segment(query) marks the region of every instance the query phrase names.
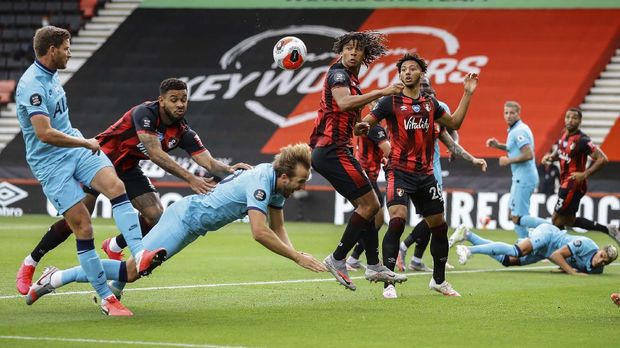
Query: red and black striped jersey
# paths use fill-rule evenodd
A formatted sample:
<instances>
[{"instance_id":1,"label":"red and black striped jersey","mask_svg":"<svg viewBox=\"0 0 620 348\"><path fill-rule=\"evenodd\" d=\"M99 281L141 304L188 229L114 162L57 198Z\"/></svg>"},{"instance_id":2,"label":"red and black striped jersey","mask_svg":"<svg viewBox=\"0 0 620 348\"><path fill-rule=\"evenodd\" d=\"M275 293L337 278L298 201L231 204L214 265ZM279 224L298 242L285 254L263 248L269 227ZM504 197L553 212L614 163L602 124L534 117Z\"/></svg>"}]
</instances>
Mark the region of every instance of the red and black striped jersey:
<instances>
[{"instance_id":1,"label":"red and black striped jersey","mask_svg":"<svg viewBox=\"0 0 620 348\"><path fill-rule=\"evenodd\" d=\"M109 157L117 171L124 172L138 165L140 160L149 159L147 152L137 136L140 132L154 135L159 138L163 151L168 152L179 146L193 156L206 150L197 134L190 128L185 119L178 123L166 126L161 120L159 113L159 101L152 101L135 106L124 114L118 121L96 137L100 144L102 151Z\"/></svg>"},{"instance_id":2,"label":"red and black striped jersey","mask_svg":"<svg viewBox=\"0 0 620 348\"><path fill-rule=\"evenodd\" d=\"M352 147L352 142L353 128L355 123L360 117L361 108L357 110L347 111L341 111L332 94L332 88L337 87L348 87L351 95L362 95L358 79L356 75L346 69L342 63L336 63L330 67L325 78L323 90L320 102L320 107L310 139L310 145L312 148L317 147L324 147L333 144L340 146Z\"/></svg>"},{"instance_id":3,"label":"red and black striped jersey","mask_svg":"<svg viewBox=\"0 0 620 348\"><path fill-rule=\"evenodd\" d=\"M570 174L576 172L585 172L588 156L598 148L585 133L580 130L571 135L564 129L558 142L558 148L557 150L560 163L560 186L563 188L578 190L585 192L587 188L586 180L582 181L580 185L570 179Z\"/></svg>"},{"instance_id":4,"label":"red and black striped jersey","mask_svg":"<svg viewBox=\"0 0 620 348\"><path fill-rule=\"evenodd\" d=\"M377 181L383 155L383 151L378 146L387 140L387 134L383 127L376 125L371 128L366 136L361 136L357 137L356 157L371 181Z\"/></svg>"},{"instance_id":5,"label":"red and black striped jersey","mask_svg":"<svg viewBox=\"0 0 620 348\"><path fill-rule=\"evenodd\" d=\"M390 141L392 148L389 158L389 167L411 173L426 175L433 175L433 168L434 142L438 134L435 127L435 120L441 118L446 112L434 97L422 97L415 99L408 97L401 93L397 95L382 97L370 113L378 121L385 119Z\"/></svg>"}]
</instances>

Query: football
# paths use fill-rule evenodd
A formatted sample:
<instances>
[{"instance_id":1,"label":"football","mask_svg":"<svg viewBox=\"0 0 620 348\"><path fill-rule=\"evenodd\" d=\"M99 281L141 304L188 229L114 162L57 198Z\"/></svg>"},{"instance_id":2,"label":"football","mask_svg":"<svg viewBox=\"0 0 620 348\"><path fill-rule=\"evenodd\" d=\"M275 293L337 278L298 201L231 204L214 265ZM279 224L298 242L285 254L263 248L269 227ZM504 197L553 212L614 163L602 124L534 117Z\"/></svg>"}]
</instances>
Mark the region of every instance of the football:
<instances>
[{"instance_id":1,"label":"football","mask_svg":"<svg viewBox=\"0 0 620 348\"><path fill-rule=\"evenodd\" d=\"M306 47L303 41L296 37L288 36L279 40L275 45L273 49L273 57L275 62L280 68L288 70L295 70L301 67L305 62L307 51Z\"/></svg>"}]
</instances>

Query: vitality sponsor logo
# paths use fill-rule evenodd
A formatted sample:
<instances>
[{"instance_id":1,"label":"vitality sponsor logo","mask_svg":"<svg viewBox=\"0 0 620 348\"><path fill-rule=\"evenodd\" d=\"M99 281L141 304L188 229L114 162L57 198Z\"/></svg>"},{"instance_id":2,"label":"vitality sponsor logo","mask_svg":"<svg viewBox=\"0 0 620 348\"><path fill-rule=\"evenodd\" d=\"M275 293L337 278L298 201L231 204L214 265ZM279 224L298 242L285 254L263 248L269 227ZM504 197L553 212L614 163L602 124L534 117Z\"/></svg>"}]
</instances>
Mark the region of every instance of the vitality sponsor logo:
<instances>
[{"instance_id":1,"label":"vitality sponsor logo","mask_svg":"<svg viewBox=\"0 0 620 348\"><path fill-rule=\"evenodd\" d=\"M302 25L269 30L247 37L223 53L219 61L222 74L203 75L180 77L187 83L191 102L198 102L244 98L238 102L253 114L279 127L262 149L262 153L276 153L280 147L292 142L306 141L312 129L313 121L316 117L325 74L337 57L336 53L328 52L333 43L333 39L348 31L341 28L319 25ZM458 37L443 28L427 26L396 26L374 29L387 35L390 42L395 41L394 45L390 45L387 55L371 65L367 70L364 65L360 73L360 89L383 88L399 80L395 63L404 53L417 51L416 40L410 40L412 34L427 36L440 53L425 58L430 58L427 73L436 86L444 84L461 84L466 74L470 72L478 73L490 61L486 55L473 55L467 56L457 55L461 47ZM254 56L249 50L264 49L269 53L273 44L279 37L292 35L307 39L325 38L319 47L308 46L309 50L306 65L297 71L279 70L274 63L265 66L265 70L256 69L256 64L245 67L244 62L251 62ZM300 102L291 112L283 111L280 102L274 102L281 96L293 97L300 96ZM318 53L319 48L325 50Z\"/></svg>"},{"instance_id":2,"label":"vitality sponsor logo","mask_svg":"<svg viewBox=\"0 0 620 348\"><path fill-rule=\"evenodd\" d=\"M27 197L28 197L28 193L18 187L11 184L7 182L2 182L0 185L0 216L23 216L23 210L18 207L10 207L8 206Z\"/></svg>"}]
</instances>

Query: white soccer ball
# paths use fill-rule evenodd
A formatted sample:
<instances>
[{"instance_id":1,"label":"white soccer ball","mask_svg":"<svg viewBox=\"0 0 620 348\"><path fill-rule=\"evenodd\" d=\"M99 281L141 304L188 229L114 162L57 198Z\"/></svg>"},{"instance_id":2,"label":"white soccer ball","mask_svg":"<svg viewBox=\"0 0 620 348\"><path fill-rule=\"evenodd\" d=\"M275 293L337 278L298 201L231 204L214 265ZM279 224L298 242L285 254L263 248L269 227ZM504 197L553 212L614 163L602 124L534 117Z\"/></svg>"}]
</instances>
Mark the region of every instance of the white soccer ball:
<instances>
[{"instance_id":1,"label":"white soccer ball","mask_svg":"<svg viewBox=\"0 0 620 348\"><path fill-rule=\"evenodd\" d=\"M307 51L306 47L303 41L296 37L288 36L279 40L275 45L273 49L273 57L275 62L280 68L288 70L295 70L301 67L305 62Z\"/></svg>"}]
</instances>

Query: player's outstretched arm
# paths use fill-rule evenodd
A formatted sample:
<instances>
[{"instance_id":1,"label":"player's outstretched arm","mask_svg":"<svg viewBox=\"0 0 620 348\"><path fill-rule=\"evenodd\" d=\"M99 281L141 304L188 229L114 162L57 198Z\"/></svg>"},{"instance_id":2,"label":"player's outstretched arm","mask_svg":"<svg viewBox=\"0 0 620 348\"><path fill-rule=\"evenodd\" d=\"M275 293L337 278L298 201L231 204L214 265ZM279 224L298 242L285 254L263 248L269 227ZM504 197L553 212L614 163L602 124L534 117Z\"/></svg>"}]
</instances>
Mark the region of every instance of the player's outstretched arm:
<instances>
[{"instance_id":1,"label":"player's outstretched arm","mask_svg":"<svg viewBox=\"0 0 620 348\"><path fill-rule=\"evenodd\" d=\"M469 73L465 76L464 83L464 93L461 99L457 108L452 115L445 113L443 117L437 119L438 123L446 127L456 130L460 129L461 126L464 120L472 97L477 87L478 79L478 73Z\"/></svg>"},{"instance_id":2,"label":"player's outstretched arm","mask_svg":"<svg viewBox=\"0 0 620 348\"><path fill-rule=\"evenodd\" d=\"M42 114L38 115L34 115L30 118L37 137L42 142L59 147L65 147L69 148L82 147L89 149L94 153L99 153L100 149L99 144L96 139L87 139L66 134L53 128L48 116Z\"/></svg>"},{"instance_id":3,"label":"player's outstretched arm","mask_svg":"<svg viewBox=\"0 0 620 348\"><path fill-rule=\"evenodd\" d=\"M273 252L277 254L288 258L294 261L299 265L314 272L322 272L326 271L325 266L320 262L308 254L296 251L295 249L285 243L268 227L265 214L262 212L251 208L248 213L251 229L254 239Z\"/></svg>"},{"instance_id":4,"label":"player's outstretched arm","mask_svg":"<svg viewBox=\"0 0 620 348\"><path fill-rule=\"evenodd\" d=\"M252 169L252 166L245 163L240 162L235 164L231 166L213 158L209 151L205 150L191 157L198 164L209 171L209 173L216 175L223 178L235 172L235 170L240 169L248 170Z\"/></svg>"},{"instance_id":5,"label":"player's outstretched arm","mask_svg":"<svg viewBox=\"0 0 620 348\"><path fill-rule=\"evenodd\" d=\"M502 143L499 142L496 138L492 137L487 139L486 144L487 147L495 148L503 151L507 151L507 149L506 144Z\"/></svg>"},{"instance_id":6,"label":"player's outstretched arm","mask_svg":"<svg viewBox=\"0 0 620 348\"><path fill-rule=\"evenodd\" d=\"M578 272L574 269L567 263L565 259L572 256L570 249L566 245L561 248L553 252L549 258L549 260L559 266L562 270L568 274L575 275L588 275L583 273Z\"/></svg>"},{"instance_id":7,"label":"player's outstretched arm","mask_svg":"<svg viewBox=\"0 0 620 348\"><path fill-rule=\"evenodd\" d=\"M476 166L480 167L481 171L486 172L487 167L487 163L484 159L480 159L473 156L469 153L459 144L452 138L448 132L445 129L440 132L439 138L442 143L456 156L460 157Z\"/></svg>"}]
</instances>

